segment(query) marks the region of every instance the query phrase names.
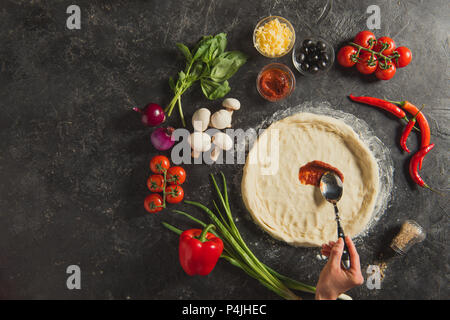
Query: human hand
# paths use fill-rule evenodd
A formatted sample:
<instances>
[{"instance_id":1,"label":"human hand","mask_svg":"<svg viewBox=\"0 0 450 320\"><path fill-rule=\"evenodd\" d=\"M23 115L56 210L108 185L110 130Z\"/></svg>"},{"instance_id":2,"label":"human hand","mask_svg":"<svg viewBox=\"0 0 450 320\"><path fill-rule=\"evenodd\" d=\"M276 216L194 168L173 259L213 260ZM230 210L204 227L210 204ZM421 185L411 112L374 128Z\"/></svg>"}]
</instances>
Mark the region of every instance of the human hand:
<instances>
[{"instance_id":1,"label":"human hand","mask_svg":"<svg viewBox=\"0 0 450 320\"><path fill-rule=\"evenodd\" d=\"M329 244L322 245L321 253L329 258L327 263L321 272L316 288L316 299L321 300L323 299L334 300L342 293L356 286L363 284L364 280L361 272L359 256L357 252L354 244L350 238L346 235L345 240L349 251L351 266L349 269L344 269L341 265L341 258L344 247L344 242L342 238L339 238L337 242L330 241Z\"/></svg>"}]
</instances>

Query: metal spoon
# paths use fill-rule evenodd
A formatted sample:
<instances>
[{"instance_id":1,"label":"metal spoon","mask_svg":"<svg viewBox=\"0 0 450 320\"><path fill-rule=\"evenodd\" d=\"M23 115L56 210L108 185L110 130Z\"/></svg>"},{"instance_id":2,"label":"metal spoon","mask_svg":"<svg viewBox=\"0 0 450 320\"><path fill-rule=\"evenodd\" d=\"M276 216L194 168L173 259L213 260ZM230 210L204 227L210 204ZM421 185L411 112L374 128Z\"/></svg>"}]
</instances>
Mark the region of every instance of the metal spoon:
<instances>
[{"instance_id":1,"label":"metal spoon","mask_svg":"<svg viewBox=\"0 0 450 320\"><path fill-rule=\"evenodd\" d=\"M337 207L337 203L340 199L342 195L343 191L343 184L339 176L334 173L329 171L323 174L320 180L320 190L324 198L329 202L333 204L335 211L337 226L338 237L343 238L344 242L344 248L341 261L345 269L350 269L350 258L348 249L344 239L345 235L340 223L339 212Z\"/></svg>"}]
</instances>

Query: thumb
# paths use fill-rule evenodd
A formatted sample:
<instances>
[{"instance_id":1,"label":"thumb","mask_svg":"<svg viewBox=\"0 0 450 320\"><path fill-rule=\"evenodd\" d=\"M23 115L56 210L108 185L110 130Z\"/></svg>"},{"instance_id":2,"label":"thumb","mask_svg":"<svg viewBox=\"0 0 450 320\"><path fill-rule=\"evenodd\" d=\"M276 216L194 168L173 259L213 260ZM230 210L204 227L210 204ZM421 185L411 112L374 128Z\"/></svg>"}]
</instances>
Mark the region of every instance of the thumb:
<instances>
[{"instance_id":1,"label":"thumb","mask_svg":"<svg viewBox=\"0 0 450 320\"><path fill-rule=\"evenodd\" d=\"M329 260L331 264L335 266L340 267L341 259L343 251L344 245L343 239L341 238L340 237L333 247L330 252L330 255Z\"/></svg>"}]
</instances>

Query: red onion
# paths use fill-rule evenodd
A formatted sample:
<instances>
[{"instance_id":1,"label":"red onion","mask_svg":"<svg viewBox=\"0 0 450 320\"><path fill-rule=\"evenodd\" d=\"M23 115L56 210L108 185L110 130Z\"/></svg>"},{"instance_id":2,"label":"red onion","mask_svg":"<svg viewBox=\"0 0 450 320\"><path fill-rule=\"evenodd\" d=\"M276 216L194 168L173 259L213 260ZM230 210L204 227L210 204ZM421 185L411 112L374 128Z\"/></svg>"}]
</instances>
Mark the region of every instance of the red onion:
<instances>
[{"instance_id":1,"label":"red onion","mask_svg":"<svg viewBox=\"0 0 450 320\"><path fill-rule=\"evenodd\" d=\"M142 110L136 107L133 108L133 110L140 113L141 115L141 122L148 126L156 126L164 122L164 121L166 117L162 107L157 104L153 103L150 103Z\"/></svg>"},{"instance_id":2,"label":"red onion","mask_svg":"<svg viewBox=\"0 0 450 320\"><path fill-rule=\"evenodd\" d=\"M175 141L172 136L174 129L173 127L169 127L165 128L161 127L160 128L156 128L151 135L151 141L153 145L156 149L160 151L164 151L169 149L174 145Z\"/></svg>"}]
</instances>

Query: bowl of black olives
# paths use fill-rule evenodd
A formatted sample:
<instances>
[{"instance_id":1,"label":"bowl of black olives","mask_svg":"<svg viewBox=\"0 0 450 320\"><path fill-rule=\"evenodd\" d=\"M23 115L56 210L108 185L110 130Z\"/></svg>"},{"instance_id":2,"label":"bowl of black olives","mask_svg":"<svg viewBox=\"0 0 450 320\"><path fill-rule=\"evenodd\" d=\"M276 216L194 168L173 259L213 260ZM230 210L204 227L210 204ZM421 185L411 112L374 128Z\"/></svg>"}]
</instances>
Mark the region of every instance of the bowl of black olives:
<instances>
[{"instance_id":1,"label":"bowl of black olives","mask_svg":"<svg viewBox=\"0 0 450 320\"><path fill-rule=\"evenodd\" d=\"M303 75L314 75L326 72L334 63L334 49L327 41L321 38L313 37L308 37L299 44L301 45L296 45L292 53L292 58L295 68Z\"/></svg>"}]
</instances>

